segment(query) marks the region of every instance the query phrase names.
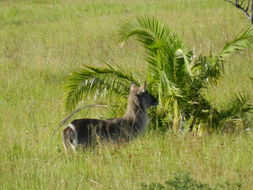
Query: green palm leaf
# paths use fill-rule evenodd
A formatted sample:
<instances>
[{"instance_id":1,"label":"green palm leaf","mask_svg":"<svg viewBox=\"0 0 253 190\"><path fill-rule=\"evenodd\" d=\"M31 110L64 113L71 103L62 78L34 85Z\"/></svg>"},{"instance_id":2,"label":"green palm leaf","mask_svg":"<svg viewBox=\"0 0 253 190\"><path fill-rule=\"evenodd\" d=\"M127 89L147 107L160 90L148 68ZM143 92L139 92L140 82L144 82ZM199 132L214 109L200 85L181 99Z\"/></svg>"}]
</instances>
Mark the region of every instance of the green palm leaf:
<instances>
[{"instance_id":1,"label":"green palm leaf","mask_svg":"<svg viewBox=\"0 0 253 190\"><path fill-rule=\"evenodd\" d=\"M104 97L110 98L108 97L122 96L127 95L129 90L129 85L132 81L139 85L139 82L135 80L130 72L126 72L120 69L121 68L116 69L108 65L107 64L107 68L100 68L89 66L85 66L81 68L74 72L68 77L66 85L66 89L65 106L67 110L71 110L75 108L78 103L82 100L86 100L88 97L92 97L95 99L100 99Z\"/></svg>"},{"instance_id":2,"label":"green palm leaf","mask_svg":"<svg viewBox=\"0 0 253 190\"><path fill-rule=\"evenodd\" d=\"M226 45L225 45L217 56L218 59L222 59L229 56L233 53L237 51L241 51L247 48L253 48L253 27L251 27L241 33L237 36L236 35L235 39L230 42L226 43Z\"/></svg>"},{"instance_id":3,"label":"green palm leaf","mask_svg":"<svg viewBox=\"0 0 253 190\"><path fill-rule=\"evenodd\" d=\"M149 64L148 68L149 67L154 67L160 70L166 71L168 73L173 73L173 68L174 68L173 64L175 53L177 49L184 49L182 41L163 23L156 19L152 17L148 17L142 16L144 17L139 17L134 21L130 22L126 21L120 26L119 31L120 38L121 42L124 42L131 37L135 37L139 42L141 42L145 49L147 54L147 58L146 59Z\"/></svg>"},{"instance_id":4,"label":"green palm leaf","mask_svg":"<svg viewBox=\"0 0 253 190\"><path fill-rule=\"evenodd\" d=\"M209 78L214 80L215 81L219 78L221 74L224 70L224 64L223 66L224 60L225 58L230 56L234 53L236 52L245 50L247 48L253 48L253 27L251 27L246 30L242 32L237 36L236 35L235 39L225 44L225 45L221 50L218 55L214 56L210 59L210 63L208 66L208 68L207 73L211 74L208 76Z\"/></svg>"},{"instance_id":5,"label":"green palm leaf","mask_svg":"<svg viewBox=\"0 0 253 190\"><path fill-rule=\"evenodd\" d=\"M225 121L229 119L238 119L243 118L242 115L253 111L253 104L249 102L250 98L250 95L245 95L237 94L224 108L220 110L219 115L219 120L221 121Z\"/></svg>"}]
</instances>

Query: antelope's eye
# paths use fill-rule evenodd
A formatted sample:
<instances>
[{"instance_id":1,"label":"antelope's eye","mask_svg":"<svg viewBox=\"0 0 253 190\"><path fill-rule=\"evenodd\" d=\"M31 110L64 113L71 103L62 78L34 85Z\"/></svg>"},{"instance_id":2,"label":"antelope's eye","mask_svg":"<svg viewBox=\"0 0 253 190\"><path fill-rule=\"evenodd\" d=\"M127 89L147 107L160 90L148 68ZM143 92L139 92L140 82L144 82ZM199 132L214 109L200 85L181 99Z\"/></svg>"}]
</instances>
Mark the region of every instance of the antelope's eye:
<instances>
[{"instance_id":1,"label":"antelope's eye","mask_svg":"<svg viewBox=\"0 0 253 190\"><path fill-rule=\"evenodd\" d=\"M145 90L140 90L138 93L138 95L146 95L147 93L147 91Z\"/></svg>"}]
</instances>

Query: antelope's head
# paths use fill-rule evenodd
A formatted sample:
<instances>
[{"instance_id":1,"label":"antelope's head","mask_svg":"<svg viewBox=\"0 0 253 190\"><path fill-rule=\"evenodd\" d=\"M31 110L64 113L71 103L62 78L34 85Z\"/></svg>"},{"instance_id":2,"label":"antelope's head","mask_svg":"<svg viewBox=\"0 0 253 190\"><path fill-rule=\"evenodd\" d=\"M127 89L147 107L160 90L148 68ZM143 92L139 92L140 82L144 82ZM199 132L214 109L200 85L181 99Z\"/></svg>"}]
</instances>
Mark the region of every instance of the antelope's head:
<instances>
[{"instance_id":1,"label":"antelope's head","mask_svg":"<svg viewBox=\"0 0 253 190\"><path fill-rule=\"evenodd\" d=\"M135 105L140 107L147 108L151 107L152 106L157 106L158 104L158 100L152 95L147 91L146 86L147 88L146 81L143 85L139 87L132 83L130 89L130 98L134 101Z\"/></svg>"}]
</instances>

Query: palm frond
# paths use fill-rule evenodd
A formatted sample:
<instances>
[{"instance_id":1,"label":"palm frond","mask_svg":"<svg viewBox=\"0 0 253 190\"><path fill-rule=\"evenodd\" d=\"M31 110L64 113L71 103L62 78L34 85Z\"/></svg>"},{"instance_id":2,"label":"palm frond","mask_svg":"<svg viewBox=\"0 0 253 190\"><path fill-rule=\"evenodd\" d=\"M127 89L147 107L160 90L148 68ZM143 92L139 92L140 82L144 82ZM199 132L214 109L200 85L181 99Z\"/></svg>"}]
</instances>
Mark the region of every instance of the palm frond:
<instances>
[{"instance_id":1,"label":"palm frond","mask_svg":"<svg viewBox=\"0 0 253 190\"><path fill-rule=\"evenodd\" d=\"M225 45L217 56L217 59L224 59L224 58L229 56L233 53L237 51L241 51L247 48L253 48L253 27L251 27L241 33L237 36L236 35L235 39L230 42L226 43L226 45Z\"/></svg>"},{"instance_id":2,"label":"palm frond","mask_svg":"<svg viewBox=\"0 0 253 190\"><path fill-rule=\"evenodd\" d=\"M185 82L186 80L190 80L190 76L192 72L191 71L190 67L190 63L188 59L187 54L181 49L177 49L175 53L176 54L174 62L175 73L174 76L174 82L175 80L178 84L182 84L179 86L185 86L186 83Z\"/></svg>"},{"instance_id":3,"label":"palm frond","mask_svg":"<svg viewBox=\"0 0 253 190\"><path fill-rule=\"evenodd\" d=\"M217 55L213 56L212 55L208 56L204 56L200 55L195 62L193 68L192 68L195 74L204 81L209 82L216 82L224 71L224 60L225 58L230 56L234 53L238 51L242 51L246 49L247 48L253 48L253 27L251 27L241 33L235 37L235 39L225 44L225 45Z\"/></svg>"},{"instance_id":4,"label":"palm frond","mask_svg":"<svg viewBox=\"0 0 253 190\"><path fill-rule=\"evenodd\" d=\"M184 46L180 39L163 23L156 19L152 17L147 17L143 16L145 17L140 17L133 21L132 22L126 21L120 26L119 31L121 38L122 43L131 37L135 37L143 45L146 50L147 55L146 60L148 63L148 82L154 85L156 84L158 91L162 88L164 89L159 92L165 92L168 94L171 90L167 89L168 84L177 84L175 78L177 74L174 72L179 72L182 66L175 65L174 61L178 55L176 54L177 50L183 51ZM168 85L174 87L171 89L178 89L173 85Z\"/></svg>"},{"instance_id":5,"label":"palm frond","mask_svg":"<svg viewBox=\"0 0 253 190\"><path fill-rule=\"evenodd\" d=\"M102 98L106 96L108 98L112 96L122 96L127 95L129 90L129 86L131 82L136 82L134 83L139 84L139 82L135 80L131 73L124 71L120 69L116 69L107 64L107 68L100 68L89 66L85 66L72 73L67 79L66 88L65 104L66 110L70 110L74 109L79 102L88 98L88 97L92 97L96 99Z\"/></svg>"},{"instance_id":6,"label":"palm frond","mask_svg":"<svg viewBox=\"0 0 253 190\"><path fill-rule=\"evenodd\" d=\"M210 56L209 57L207 56L200 55L193 64L191 69L193 74L192 75L193 77L202 81L204 86L205 86L205 83L210 82L216 82L216 81L220 76L223 71L223 64L217 60Z\"/></svg>"},{"instance_id":7,"label":"palm frond","mask_svg":"<svg viewBox=\"0 0 253 190\"><path fill-rule=\"evenodd\" d=\"M253 111L253 104L251 103L249 103L250 95L244 95L238 94L222 109L219 112L219 120L222 121L230 119L243 119L243 115L245 114Z\"/></svg>"},{"instance_id":8,"label":"palm frond","mask_svg":"<svg viewBox=\"0 0 253 190\"><path fill-rule=\"evenodd\" d=\"M182 41L163 23L156 19L152 17L148 17L142 16L144 17L139 17L133 22L126 21L121 25L119 29L120 41L123 42L132 37L134 37L140 42L141 42L145 49L147 54L146 62L147 62L160 70L165 70L169 72L172 67L173 62L175 55L176 50L184 48Z\"/></svg>"},{"instance_id":9,"label":"palm frond","mask_svg":"<svg viewBox=\"0 0 253 190\"><path fill-rule=\"evenodd\" d=\"M130 38L134 36L139 41L147 48L151 48L154 49L163 45L165 45L161 42L165 42L169 37L174 38L173 33L162 23L156 19L152 17L148 17L142 16L144 17L139 17L134 21L133 22L125 21L120 26L118 31L120 36L120 41L123 42Z\"/></svg>"}]
</instances>

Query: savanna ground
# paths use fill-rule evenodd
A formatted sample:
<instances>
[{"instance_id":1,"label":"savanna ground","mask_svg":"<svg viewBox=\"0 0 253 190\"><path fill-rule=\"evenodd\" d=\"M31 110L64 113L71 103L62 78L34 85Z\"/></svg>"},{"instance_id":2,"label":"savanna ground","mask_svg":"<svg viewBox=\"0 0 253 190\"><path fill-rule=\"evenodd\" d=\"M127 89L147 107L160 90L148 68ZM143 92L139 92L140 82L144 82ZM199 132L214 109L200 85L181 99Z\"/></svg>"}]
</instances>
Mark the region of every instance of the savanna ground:
<instances>
[{"instance_id":1,"label":"savanna ground","mask_svg":"<svg viewBox=\"0 0 253 190\"><path fill-rule=\"evenodd\" d=\"M141 183L159 182L163 183L177 173L188 172L195 180L214 186L218 184L238 184L244 189L253 189L253 132L238 134L212 135L199 137L186 134L165 134L149 133L128 144L120 145L106 145L72 155L67 155L62 146L60 129L52 138L52 133L58 124L67 114L64 109L64 84L68 74L83 64L102 66L104 62L112 64L116 63L135 72L144 73L145 63L143 59L143 49L132 41L120 46L116 30L121 19L131 19L141 15L153 15L167 22L172 30L178 33L190 49L194 49L196 53L208 54L210 50L217 51L226 42L251 24L240 11L221 0L137 0L89 0L59 1L43 0L15 1L1 0L0 5L0 145L0 189L123 189L133 190L141 188ZM208 89L205 95L216 105L225 105L227 100L231 98L234 92L248 93L253 91L253 84L248 77L253 75L253 57L252 52L248 51L232 57L226 65L226 73L217 85ZM104 110L94 109L88 114L92 117L107 117ZM83 117L83 112L75 117Z\"/></svg>"}]
</instances>

